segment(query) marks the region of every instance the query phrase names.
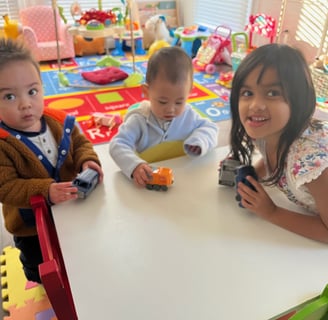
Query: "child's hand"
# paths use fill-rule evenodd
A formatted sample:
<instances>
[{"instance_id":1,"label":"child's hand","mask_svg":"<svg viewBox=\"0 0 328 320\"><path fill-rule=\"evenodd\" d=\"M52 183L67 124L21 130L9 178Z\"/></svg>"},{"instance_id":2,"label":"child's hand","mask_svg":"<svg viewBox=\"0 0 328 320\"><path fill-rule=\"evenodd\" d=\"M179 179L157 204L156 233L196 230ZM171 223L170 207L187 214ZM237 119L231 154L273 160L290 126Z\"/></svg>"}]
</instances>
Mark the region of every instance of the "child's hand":
<instances>
[{"instance_id":1,"label":"child's hand","mask_svg":"<svg viewBox=\"0 0 328 320\"><path fill-rule=\"evenodd\" d=\"M86 170L88 168L92 169L98 172L99 176L99 182L100 184L103 180L103 176L104 176L102 169L96 162L92 161L87 161L83 163L82 167L82 171Z\"/></svg>"},{"instance_id":2,"label":"child's hand","mask_svg":"<svg viewBox=\"0 0 328 320\"><path fill-rule=\"evenodd\" d=\"M237 186L237 191L241 198L240 200L243 207L248 209L254 213L258 216L269 220L269 216L273 214L277 207L268 195L262 186L257 180L250 176L245 177L249 183L256 189L254 190L245 184L240 181Z\"/></svg>"},{"instance_id":3,"label":"child's hand","mask_svg":"<svg viewBox=\"0 0 328 320\"><path fill-rule=\"evenodd\" d=\"M61 182L57 183L52 183L49 188L49 199L51 203L56 204L70 200L79 198L78 197L77 192L77 188L72 186L72 182Z\"/></svg>"},{"instance_id":4,"label":"child's hand","mask_svg":"<svg viewBox=\"0 0 328 320\"><path fill-rule=\"evenodd\" d=\"M135 184L140 187L145 187L147 183L152 175L153 170L152 169L147 163L141 163L135 168L132 174L133 179Z\"/></svg>"},{"instance_id":5,"label":"child's hand","mask_svg":"<svg viewBox=\"0 0 328 320\"><path fill-rule=\"evenodd\" d=\"M200 155L201 153L201 148L199 146L191 145L185 145L186 148L189 153L192 153L196 155Z\"/></svg>"}]
</instances>

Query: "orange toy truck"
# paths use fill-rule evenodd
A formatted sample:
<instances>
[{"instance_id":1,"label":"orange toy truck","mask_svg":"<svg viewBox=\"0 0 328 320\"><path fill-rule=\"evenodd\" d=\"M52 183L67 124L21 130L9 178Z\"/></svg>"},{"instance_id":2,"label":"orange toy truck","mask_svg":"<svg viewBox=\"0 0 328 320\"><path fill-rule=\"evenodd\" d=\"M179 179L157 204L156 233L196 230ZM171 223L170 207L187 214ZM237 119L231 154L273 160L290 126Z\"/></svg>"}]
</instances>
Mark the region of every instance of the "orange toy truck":
<instances>
[{"instance_id":1,"label":"orange toy truck","mask_svg":"<svg viewBox=\"0 0 328 320\"><path fill-rule=\"evenodd\" d=\"M174 179L173 172L171 168L163 167L156 167L158 168L153 168L153 172L147 185L146 184L146 189L159 191L160 190L167 191L169 186L173 185Z\"/></svg>"}]
</instances>

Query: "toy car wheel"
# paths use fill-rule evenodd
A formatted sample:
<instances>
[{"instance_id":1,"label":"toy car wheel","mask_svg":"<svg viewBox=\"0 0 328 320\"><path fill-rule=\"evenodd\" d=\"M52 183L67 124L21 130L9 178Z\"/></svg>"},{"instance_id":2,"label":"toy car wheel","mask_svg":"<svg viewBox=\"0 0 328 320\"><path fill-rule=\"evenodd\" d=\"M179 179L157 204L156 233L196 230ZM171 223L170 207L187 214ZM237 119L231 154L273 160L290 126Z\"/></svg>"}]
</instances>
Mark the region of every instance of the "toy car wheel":
<instances>
[{"instance_id":1,"label":"toy car wheel","mask_svg":"<svg viewBox=\"0 0 328 320\"><path fill-rule=\"evenodd\" d=\"M167 191L168 189L169 188L165 185L164 185L161 187L163 191Z\"/></svg>"},{"instance_id":2,"label":"toy car wheel","mask_svg":"<svg viewBox=\"0 0 328 320\"><path fill-rule=\"evenodd\" d=\"M162 187L158 185L154 185L154 190L159 191L161 188Z\"/></svg>"},{"instance_id":3,"label":"toy car wheel","mask_svg":"<svg viewBox=\"0 0 328 320\"><path fill-rule=\"evenodd\" d=\"M149 184L147 184L146 187L148 190L152 190L153 189L153 185Z\"/></svg>"},{"instance_id":4,"label":"toy car wheel","mask_svg":"<svg viewBox=\"0 0 328 320\"><path fill-rule=\"evenodd\" d=\"M208 74L214 74L216 71L216 66L213 64L208 64L205 69L205 72Z\"/></svg>"}]
</instances>

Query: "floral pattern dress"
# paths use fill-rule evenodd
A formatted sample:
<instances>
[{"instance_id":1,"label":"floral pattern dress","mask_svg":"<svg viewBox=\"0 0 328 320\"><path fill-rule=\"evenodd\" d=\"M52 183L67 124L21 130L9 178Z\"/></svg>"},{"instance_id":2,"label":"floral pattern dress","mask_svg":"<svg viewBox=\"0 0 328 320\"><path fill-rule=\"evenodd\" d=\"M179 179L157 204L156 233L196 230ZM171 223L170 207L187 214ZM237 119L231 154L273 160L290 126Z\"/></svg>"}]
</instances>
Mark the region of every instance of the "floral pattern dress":
<instances>
[{"instance_id":1,"label":"floral pattern dress","mask_svg":"<svg viewBox=\"0 0 328 320\"><path fill-rule=\"evenodd\" d=\"M295 141L291 146L285 165L282 177L279 180L277 187L286 195L289 200L313 213L318 213L314 200L312 196L305 185L307 183L318 178L324 170L328 168L328 122L314 121L303 133L300 138ZM267 172L269 173L269 168L267 164L265 145L265 141L260 139L255 142L264 160Z\"/></svg>"}]
</instances>

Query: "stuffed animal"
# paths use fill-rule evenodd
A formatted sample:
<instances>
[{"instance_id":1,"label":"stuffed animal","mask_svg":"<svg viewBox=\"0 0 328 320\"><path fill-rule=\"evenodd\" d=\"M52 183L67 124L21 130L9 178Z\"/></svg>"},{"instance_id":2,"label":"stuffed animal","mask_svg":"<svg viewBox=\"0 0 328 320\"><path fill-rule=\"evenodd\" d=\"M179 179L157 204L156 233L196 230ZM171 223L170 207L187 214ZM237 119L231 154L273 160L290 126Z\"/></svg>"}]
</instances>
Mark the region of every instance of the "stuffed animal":
<instances>
[{"instance_id":1,"label":"stuffed animal","mask_svg":"<svg viewBox=\"0 0 328 320\"><path fill-rule=\"evenodd\" d=\"M166 20L164 16L162 15L155 15L150 18L146 21L145 26L143 32L143 42L144 48L148 49L152 43L156 41L163 40L169 43L171 43L172 39L169 31L166 24Z\"/></svg>"},{"instance_id":2,"label":"stuffed animal","mask_svg":"<svg viewBox=\"0 0 328 320\"><path fill-rule=\"evenodd\" d=\"M6 37L8 38L15 39L21 34L22 30L22 26L16 21L9 18L8 14L4 14L6 15L3 15L4 23L4 32Z\"/></svg>"},{"instance_id":3,"label":"stuffed animal","mask_svg":"<svg viewBox=\"0 0 328 320\"><path fill-rule=\"evenodd\" d=\"M155 52L164 47L168 47L171 45L164 40L157 40L153 42L150 46L148 52L148 57L151 58L149 57L155 53Z\"/></svg>"}]
</instances>

